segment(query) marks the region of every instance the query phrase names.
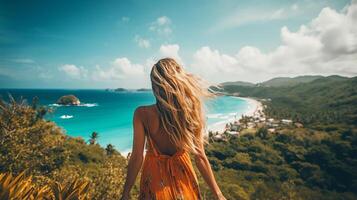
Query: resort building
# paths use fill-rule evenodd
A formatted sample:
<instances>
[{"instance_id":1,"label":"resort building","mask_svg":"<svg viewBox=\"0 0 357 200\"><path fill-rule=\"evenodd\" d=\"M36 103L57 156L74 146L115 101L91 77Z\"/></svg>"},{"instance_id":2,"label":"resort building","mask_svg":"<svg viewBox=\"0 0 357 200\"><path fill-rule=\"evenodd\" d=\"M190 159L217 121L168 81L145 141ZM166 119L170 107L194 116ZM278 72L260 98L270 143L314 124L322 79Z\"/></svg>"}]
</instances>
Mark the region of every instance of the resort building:
<instances>
[{"instance_id":1,"label":"resort building","mask_svg":"<svg viewBox=\"0 0 357 200\"><path fill-rule=\"evenodd\" d=\"M281 122L285 124L292 124L292 120L288 119L282 119Z\"/></svg>"}]
</instances>

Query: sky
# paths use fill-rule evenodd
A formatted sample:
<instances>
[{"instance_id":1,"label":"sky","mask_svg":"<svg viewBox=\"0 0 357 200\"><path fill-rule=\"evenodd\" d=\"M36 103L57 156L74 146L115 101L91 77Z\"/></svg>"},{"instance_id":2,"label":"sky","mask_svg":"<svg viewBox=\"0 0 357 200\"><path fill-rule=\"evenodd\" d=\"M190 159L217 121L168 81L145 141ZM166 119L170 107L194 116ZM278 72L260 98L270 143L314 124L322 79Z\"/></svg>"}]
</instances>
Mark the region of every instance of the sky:
<instances>
[{"instance_id":1,"label":"sky","mask_svg":"<svg viewBox=\"0 0 357 200\"><path fill-rule=\"evenodd\" d=\"M94 1L58 0L6 1L0 0L0 88L142 88L150 88L149 76L152 65L161 58L171 57L177 60L188 73L192 73L213 84L228 81L247 81L256 83L280 76L292 77L302 75L330 75L335 74L352 77L357 75L357 0L296 0L252 1L236 0L160 0Z\"/></svg>"}]
</instances>

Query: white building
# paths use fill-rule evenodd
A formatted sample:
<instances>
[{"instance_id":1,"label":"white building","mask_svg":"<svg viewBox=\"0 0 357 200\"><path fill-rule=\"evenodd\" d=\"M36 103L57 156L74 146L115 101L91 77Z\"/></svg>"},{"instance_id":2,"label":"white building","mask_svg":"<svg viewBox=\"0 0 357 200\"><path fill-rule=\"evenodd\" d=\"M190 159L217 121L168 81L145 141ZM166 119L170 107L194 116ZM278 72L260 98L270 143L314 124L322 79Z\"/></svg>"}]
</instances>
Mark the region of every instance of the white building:
<instances>
[{"instance_id":1,"label":"white building","mask_svg":"<svg viewBox=\"0 0 357 200\"><path fill-rule=\"evenodd\" d=\"M292 120L286 119L282 119L281 122L285 124L291 124L292 122Z\"/></svg>"}]
</instances>

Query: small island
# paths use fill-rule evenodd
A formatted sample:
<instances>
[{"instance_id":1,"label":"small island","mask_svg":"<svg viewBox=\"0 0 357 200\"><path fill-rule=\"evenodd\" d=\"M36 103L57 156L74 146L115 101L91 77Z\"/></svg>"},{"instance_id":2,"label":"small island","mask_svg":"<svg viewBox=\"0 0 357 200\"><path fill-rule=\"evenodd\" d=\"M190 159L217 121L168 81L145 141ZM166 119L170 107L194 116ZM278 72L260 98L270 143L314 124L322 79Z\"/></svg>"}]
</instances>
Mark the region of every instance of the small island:
<instances>
[{"instance_id":1,"label":"small island","mask_svg":"<svg viewBox=\"0 0 357 200\"><path fill-rule=\"evenodd\" d=\"M128 90L124 88L123 88L117 88L113 90L116 92L124 92Z\"/></svg>"},{"instance_id":2,"label":"small island","mask_svg":"<svg viewBox=\"0 0 357 200\"><path fill-rule=\"evenodd\" d=\"M57 100L57 102L55 103L62 105L80 105L80 101L76 96L72 95L66 95L61 97Z\"/></svg>"},{"instance_id":3,"label":"small island","mask_svg":"<svg viewBox=\"0 0 357 200\"><path fill-rule=\"evenodd\" d=\"M147 91L151 91L151 89L149 88L139 88L141 89L137 89L136 91L143 92Z\"/></svg>"}]
</instances>

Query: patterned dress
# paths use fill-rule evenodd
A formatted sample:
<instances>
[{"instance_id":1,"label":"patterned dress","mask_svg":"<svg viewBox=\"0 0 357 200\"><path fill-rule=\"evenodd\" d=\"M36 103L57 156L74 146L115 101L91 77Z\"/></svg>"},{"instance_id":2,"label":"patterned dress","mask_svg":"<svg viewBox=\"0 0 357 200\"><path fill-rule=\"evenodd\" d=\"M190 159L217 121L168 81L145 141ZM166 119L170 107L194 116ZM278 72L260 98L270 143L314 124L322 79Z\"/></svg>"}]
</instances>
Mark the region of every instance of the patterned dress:
<instances>
[{"instance_id":1,"label":"patterned dress","mask_svg":"<svg viewBox=\"0 0 357 200\"><path fill-rule=\"evenodd\" d=\"M178 151L172 156L161 154L150 137L150 134L147 134L147 138L149 147L146 154L143 166L140 187L140 191L139 200L196 200L201 199L197 178L191 162L191 160L188 152L182 150Z\"/></svg>"}]
</instances>

